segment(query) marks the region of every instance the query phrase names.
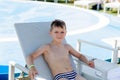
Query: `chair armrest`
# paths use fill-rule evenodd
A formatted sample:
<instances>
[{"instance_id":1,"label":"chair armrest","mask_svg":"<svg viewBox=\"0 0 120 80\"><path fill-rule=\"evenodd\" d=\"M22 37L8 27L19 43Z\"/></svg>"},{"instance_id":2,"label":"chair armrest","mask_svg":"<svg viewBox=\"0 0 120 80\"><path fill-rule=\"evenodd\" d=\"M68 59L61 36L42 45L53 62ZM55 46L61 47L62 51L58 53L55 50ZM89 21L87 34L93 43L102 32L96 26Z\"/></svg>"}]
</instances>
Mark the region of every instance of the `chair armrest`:
<instances>
[{"instance_id":1,"label":"chair armrest","mask_svg":"<svg viewBox=\"0 0 120 80\"><path fill-rule=\"evenodd\" d=\"M77 73L83 76L88 80L102 80L102 76L101 78L102 75L102 72L96 69L97 68L92 68L87 65L83 62L77 59L74 60L77 62L77 66L76 69ZM90 60L91 60L91 59L90 58Z\"/></svg>"},{"instance_id":2,"label":"chair armrest","mask_svg":"<svg viewBox=\"0 0 120 80\"><path fill-rule=\"evenodd\" d=\"M13 62L9 62L9 80L15 80L14 77L15 68L16 68L28 74L29 70L28 69L24 67L19 64L12 61ZM41 77L41 75L36 75L35 78L35 80L46 80L46 79Z\"/></svg>"},{"instance_id":3,"label":"chair armrest","mask_svg":"<svg viewBox=\"0 0 120 80\"><path fill-rule=\"evenodd\" d=\"M28 72L29 70L21 65L12 61L13 62L9 62L9 67L12 66L13 66L18 69L28 74Z\"/></svg>"},{"instance_id":4,"label":"chair armrest","mask_svg":"<svg viewBox=\"0 0 120 80\"><path fill-rule=\"evenodd\" d=\"M83 68L79 68L82 70L78 72L82 73L81 74L89 80L108 80L108 79L110 76L111 78L111 72L115 72L116 68L118 70L120 70L120 66L119 66L116 64L115 64L105 61L99 59L95 59L94 61L95 65L95 68L92 68L88 66L84 63L81 61L76 59L76 60L79 64L77 68L81 67ZM115 75L112 76L112 77L115 77ZM120 76L120 75L118 75L116 76ZM79 70L78 68L77 70Z\"/></svg>"},{"instance_id":5,"label":"chair armrest","mask_svg":"<svg viewBox=\"0 0 120 80\"><path fill-rule=\"evenodd\" d=\"M19 64L16 63L12 61L10 61L9 64L9 80L16 80L14 78L15 68L16 68L28 74L28 69L24 67Z\"/></svg>"},{"instance_id":6,"label":"chair armrest","mask_svg":"<svg viewBox=\"0 0 120 80\"><path fill-rule=\"evenodd\" d=\"M102 71L102 75L101 75L103 79L103 80L106 79L104 80L109 80L109 78L113 78L114 77L114 78L119 76L120 78L120 74L119 69L120 71L120 66L116 64L105 61L97 59L93 62L95 62L95 69L100 71L101 73ZM119 73L117 73L119 75L116 75L116 70L118 70ZM114 80L115 79L113 79L113 80Z\"/></svg>"}]
</instances>

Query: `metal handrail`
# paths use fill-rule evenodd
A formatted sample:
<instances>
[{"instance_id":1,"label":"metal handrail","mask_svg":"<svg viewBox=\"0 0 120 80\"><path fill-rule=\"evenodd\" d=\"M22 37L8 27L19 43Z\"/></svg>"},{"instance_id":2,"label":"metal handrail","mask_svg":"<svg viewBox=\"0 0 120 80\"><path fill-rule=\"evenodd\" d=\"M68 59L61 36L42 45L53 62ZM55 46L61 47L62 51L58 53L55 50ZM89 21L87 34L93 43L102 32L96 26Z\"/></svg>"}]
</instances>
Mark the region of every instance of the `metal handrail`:
<instances>
[{"instance_id":1,"label":"metal handrail","mask_svg":"<svg viewBox=\"0 0 120 80\"><path fill-rule=\"evenodd\" d=\"M117 41L115 41L115 47L116 48L113 48L106 46L98 44L97 44L83 40L79 39L77 45L77 50L80 51L81 51L81 44L84 43L94 46L102 48L109 50L112 50L113 52L112 59L111 57L111 62L117 64L118 58L117 59L118 55L118 50L120 50L120 48L116 46L117 45Z\"/></svg>"}]
</instances>

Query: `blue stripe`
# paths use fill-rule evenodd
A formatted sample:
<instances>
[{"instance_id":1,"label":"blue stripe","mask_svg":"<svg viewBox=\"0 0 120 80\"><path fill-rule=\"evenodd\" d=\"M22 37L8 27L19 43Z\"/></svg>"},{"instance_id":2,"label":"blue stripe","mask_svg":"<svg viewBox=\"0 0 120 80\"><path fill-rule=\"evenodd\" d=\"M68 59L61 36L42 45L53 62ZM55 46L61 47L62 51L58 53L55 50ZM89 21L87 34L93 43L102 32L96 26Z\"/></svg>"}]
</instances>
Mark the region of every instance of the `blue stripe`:
<instances>
[{"instance_id":1,"label":"blue stripe","mask_svg":"<svg viewBox=\"0 0 120 80\"><path fill-rule=\"evenodd\" d=\"M53 80L58 80L62 78L65 78L69 80L74 79L75 79L77 73L73 70L73 71L66 73L61 73L56 75Z\"/></svg>"}]
</instances>

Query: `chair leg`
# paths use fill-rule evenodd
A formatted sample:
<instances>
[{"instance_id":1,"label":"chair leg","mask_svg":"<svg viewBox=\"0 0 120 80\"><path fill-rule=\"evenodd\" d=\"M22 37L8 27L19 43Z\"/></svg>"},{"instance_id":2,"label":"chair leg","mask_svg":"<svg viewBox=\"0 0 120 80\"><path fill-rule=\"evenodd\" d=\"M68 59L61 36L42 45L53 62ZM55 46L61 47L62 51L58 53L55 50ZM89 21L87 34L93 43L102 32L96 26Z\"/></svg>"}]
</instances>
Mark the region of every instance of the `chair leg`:
<instances>
[{"instance_id":1,"label":"chair leg","mask_svg":"<svg viewBox=\"0 0 120 80\"><path fill-rule=\"evenodd\" d=\"M9 63L9 80L14 80L14 78L15 66L11 63Z\"/></svg>"}]
</instances>

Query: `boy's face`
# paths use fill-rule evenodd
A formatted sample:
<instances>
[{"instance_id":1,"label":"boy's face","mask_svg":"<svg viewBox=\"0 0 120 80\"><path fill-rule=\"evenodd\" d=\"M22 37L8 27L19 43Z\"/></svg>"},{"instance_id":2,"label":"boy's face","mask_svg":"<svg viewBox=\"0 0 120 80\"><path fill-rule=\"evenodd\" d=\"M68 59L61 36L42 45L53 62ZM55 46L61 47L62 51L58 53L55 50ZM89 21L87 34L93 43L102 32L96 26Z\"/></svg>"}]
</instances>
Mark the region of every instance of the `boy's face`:
<instances>
[{"instance_id":1,"label":"boy's face","mask_svg":"<svg viewBox=\"0 0 120 80\"><path fill-rule=\"evenodd\" d=\"M62 27L53 27L53 28L50 32L51 35L53 39L54 40L58 42L62 42L66 35L66 31L65 27L61 28Z\"/></svg>"}]
</instances>

